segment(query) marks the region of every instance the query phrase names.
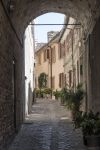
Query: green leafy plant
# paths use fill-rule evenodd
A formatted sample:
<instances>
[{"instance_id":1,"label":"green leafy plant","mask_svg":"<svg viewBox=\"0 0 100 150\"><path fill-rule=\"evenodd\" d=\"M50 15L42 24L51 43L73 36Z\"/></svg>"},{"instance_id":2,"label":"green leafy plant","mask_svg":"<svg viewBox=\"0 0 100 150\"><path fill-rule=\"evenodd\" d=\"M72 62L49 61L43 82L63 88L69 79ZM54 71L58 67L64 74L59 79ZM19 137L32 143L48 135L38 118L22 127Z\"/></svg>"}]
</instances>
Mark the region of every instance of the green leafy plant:
<instances>
[{"instance_id":1,"label":"green leafy plant","mask_svg":"<svg viewBox=\"0 0 100 150\"><path fill-rule=\"evenodd\" d=\"M63 88L60 93L61 102L62 104L66 104L66 103L69 98L69 90L67 88Z\"/></svg>"},{"instance_id":2,"label":"green leafy plant","mask_svg":"<svg viewBox=\"0 0 100 150\"><path fill-rule=\"evenodd\" d=\"M40 89L48 87L47 86L47 75L45 73L41 73L39 77L38 78L39 87Z\"/></svg>"},{"instance_id":3,"label":"green leafy plant","mask_svg":"<svg viewBox=\"0 0 100 150\"><path fill-rule=\"evenodd\" d=\"M84 90L82 88L82 84L79 84L76 89L76 91L75 91L72 89L69 90L69 93L67 102L67 106L70 110L75 111L79 111L81 104L83 98L85 94Z\"/></svg>"},{"instance_id":4,"label":"green leafy plant","mask_svg":"<svg viewBox=\"0 0 100 150\"><path fill-rule=\"evenodd\" d=\"M92 111L88 112L84 112L86 113L82 112L78 112L74 121L75 127L76 128L81 128L83 133L83 135L87 136L96 135L100 135L100 115L97 111L97 113L93 113Z\"/></svg>"},{"instance_id":5,"label":"green leafy plant","mask_svg":"<svg viewBox=\"0 0 100 150\"><path fill-rule=\"evenodd\" d=\"M75 92L73 89L64 89L62 93L62 96L64 104L66 104L66 106L70 111L71 109L71 116L74 121L77 112L79 112L82 102L83 98L85 94L85 93L82 87L82 84L79 84L76 88Z\"/></svg>"},{"instance_id":6,"label":"green leafy plant","mask_svg":"<svg viewBox=\"0 0 100 150\"><path fill-rule=\"evenodd\" d=\"M43 98L44 94L44 89L36 89L35 88L34 93L37 98Z\"/></svg>"},{"instance_id":7,"label":"green leafy plant","mask_svg":"<svg viewBox=\"0 0 100 150\"><path fill-rule=\"evenodd\" d=\"M44 91L45 94L51 94L52 90L51 88L45 88Z\"/></svg>"},{"instance_id":8,"label":"green leafy plant","mask_svg":"<svg viewBox=\"0 0 100 150\"><path fill-rule=\"evenodd\" d=\"M60 98L61 92L62 91L56 91L58 90L54 91L53 90L53 95L54 95L56 100L58 100L59 96Z\"/></svg>"},{"instance_id":9,"label":"green leafy plant","mask_svg":"<svg viewBox=\"0 0 100 150\"><path fill-rule=\"evenodd\" d=\"M37 99L39 96L40 90L38 89L34 89L34 93Z\"/></svg>"}]
</instances>

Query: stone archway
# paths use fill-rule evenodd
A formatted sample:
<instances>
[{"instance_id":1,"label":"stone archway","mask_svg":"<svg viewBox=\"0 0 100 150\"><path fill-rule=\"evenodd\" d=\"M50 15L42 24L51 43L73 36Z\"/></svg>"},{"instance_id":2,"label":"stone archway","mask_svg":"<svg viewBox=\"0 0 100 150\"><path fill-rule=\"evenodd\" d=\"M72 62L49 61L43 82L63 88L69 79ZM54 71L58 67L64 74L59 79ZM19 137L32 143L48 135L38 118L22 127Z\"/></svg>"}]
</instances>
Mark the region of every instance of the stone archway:
<instances>
[{"instance_id":1,"label":"stone archway","mask_svg":"<svg viewBox=\"0 0 100 150\"><path fill-rule=\"evenodd\" d=\"M86 1L80 0L73 1L71 0L62 0L64 1L56 0L51 1L47 0L41 0L43 1L35 0L31 1L23 0L21 2L19 1L15 1L13 0L14 9L13 10L11 13L11 17L15 27L18 33L19 30L22 34L29 23L31 21L35 18L43 14L50 12L56 12L65 14L77 19L79 21L82 23L84 28L88 30L90 28L86 27L91 25L89 24L95 23L95 22L99 15L98 13L100 8L99 9L100 2L99 2L96 0L89 1L85 0Z\"/></svg>"}]
</instances>

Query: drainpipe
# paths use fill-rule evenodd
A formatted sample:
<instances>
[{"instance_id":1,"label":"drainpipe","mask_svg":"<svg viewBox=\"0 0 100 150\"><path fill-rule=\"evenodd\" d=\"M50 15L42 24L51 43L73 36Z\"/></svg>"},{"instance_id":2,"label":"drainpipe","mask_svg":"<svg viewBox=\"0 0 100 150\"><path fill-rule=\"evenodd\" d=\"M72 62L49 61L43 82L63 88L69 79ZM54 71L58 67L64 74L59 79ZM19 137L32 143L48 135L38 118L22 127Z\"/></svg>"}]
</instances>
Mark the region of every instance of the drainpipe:
<instances>
[{"instance_id":1,"label":"drainpipe","mask_svg":"<svg viewBox=\"0 0 100 150\"><path fill-rule=\"evenodd\" d=\"M75 85L74 82L75 84L74 79L74 65L73 52L73 37L74 31L75 30L71 29L72 33L72 66L73 78L73 91L75 87Z\"/></svg>"},{"instance_id":2,"label":"drainpipe","mask_svg":"<svg viewBox=\"0 0 100 150\"><path fill-rule=\"evenodd\" d=\"M50 57L48 58L50 61L50 85L51 91L52 89L52 47L50 46L48 46L48 48L50 51L51 59ZM52 98L52 91L51 92L51 100Z\"/></svg>"},{"instance_id":3,"label":"drainpipe","mask_svg":"<svg viewBox=\"0 0 100 150\"><path fill-rule=\"evenodd\" d=\"M51 79L51 91L52 89L52 47L50 47L51 55L50 67ZM51 92L51 100L52 98L52 90Z\"/></svg>"}]
</instances>

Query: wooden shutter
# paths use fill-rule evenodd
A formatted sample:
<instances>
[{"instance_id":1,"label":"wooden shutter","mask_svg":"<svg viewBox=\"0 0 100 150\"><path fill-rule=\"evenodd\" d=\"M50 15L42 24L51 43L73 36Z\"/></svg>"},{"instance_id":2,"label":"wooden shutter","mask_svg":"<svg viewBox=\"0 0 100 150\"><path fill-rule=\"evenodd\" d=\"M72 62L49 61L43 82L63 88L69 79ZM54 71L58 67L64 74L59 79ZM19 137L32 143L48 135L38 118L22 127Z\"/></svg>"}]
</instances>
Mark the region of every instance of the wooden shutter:
<instances>
[{"instance_id":1,"label":"wooden shutter","mask_svg":"<svg viewBox=\"0 0 100 150\"><path fill-rule=\"evenodd\" d=\"M72 71L70 69L69 74L69 87L71 87L72 79L72 72L71 74Z\"/></svg>"},{"instance_id":2,"label":"wooden shutter","mask_svg":"<svg viewBox=\"0 0 100 150\"><path fill-rule=\"evenodd\" d=\"M49 55L50 55L49 52L50 54L50 50L48 48L47 51L47 59L49 59Z\"/></svg>"},{"instance_id":3,"label":"wooden shutter","mask_svg":"<svg viewBox=\"0 0 100 150\"><path fill-rule=\"evenodd\" d=\"M56 61L56 52L55 45L52 49L52 62L55 63Z\"/></svg>"},{"instance_id":4,"label":"wooden shutter","mask_svg":"<svg viewBox=\"0 0 100 150\"><path fill-rule=\"evenodd\" d=\"M58 46L58 57L60 60L61 56L61 43L59 43Z\"/></svg>"},{"instance_id":5,"label":"wooden shutter","mask_svg":"<svg viewBox=\"0 0 100 150\"><path fill-rule=\"evenodd\" d=\"M59 86L61 89L61 72L59 75Z\"/></svg>"},{"instance_id":6,"label":"wooden shutter","mask_svg":"<svg viewBox=\"0 0 100 150\"><path fill-rule=\"evenodd\" d=\"M55 86L55 77L52 77L52 87L54 90Z\"/></svg>"}]
</instances>

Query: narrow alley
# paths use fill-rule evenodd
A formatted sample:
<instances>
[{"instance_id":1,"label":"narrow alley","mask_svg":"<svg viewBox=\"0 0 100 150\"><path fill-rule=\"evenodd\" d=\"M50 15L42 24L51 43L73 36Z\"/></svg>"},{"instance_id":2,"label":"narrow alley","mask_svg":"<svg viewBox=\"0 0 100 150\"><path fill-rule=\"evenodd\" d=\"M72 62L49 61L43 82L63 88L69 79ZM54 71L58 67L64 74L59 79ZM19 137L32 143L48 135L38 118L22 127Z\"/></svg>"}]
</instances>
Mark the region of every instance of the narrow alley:
<instances>
[{"instance_id":1,"label":"narrow alley","mask_svg":"<svg viewBox=\"0 0 100 150\"><path fill-rule=\"evenodd\" d=\"M79 130L77 131L74 130L73 125L70 119L69 118L70 115L68 111L65 110L67 109L63 107L65 106L61 106L59 102L54 100L46 99L38 99L36 103L34 104L32 108L32 112L26 119L26 121L23 125L19 133L16 137L11 146L9 149L10 150L85 150L85 147L83 146L81 133L80 132Z\"/></svg>"}]
</instances>

